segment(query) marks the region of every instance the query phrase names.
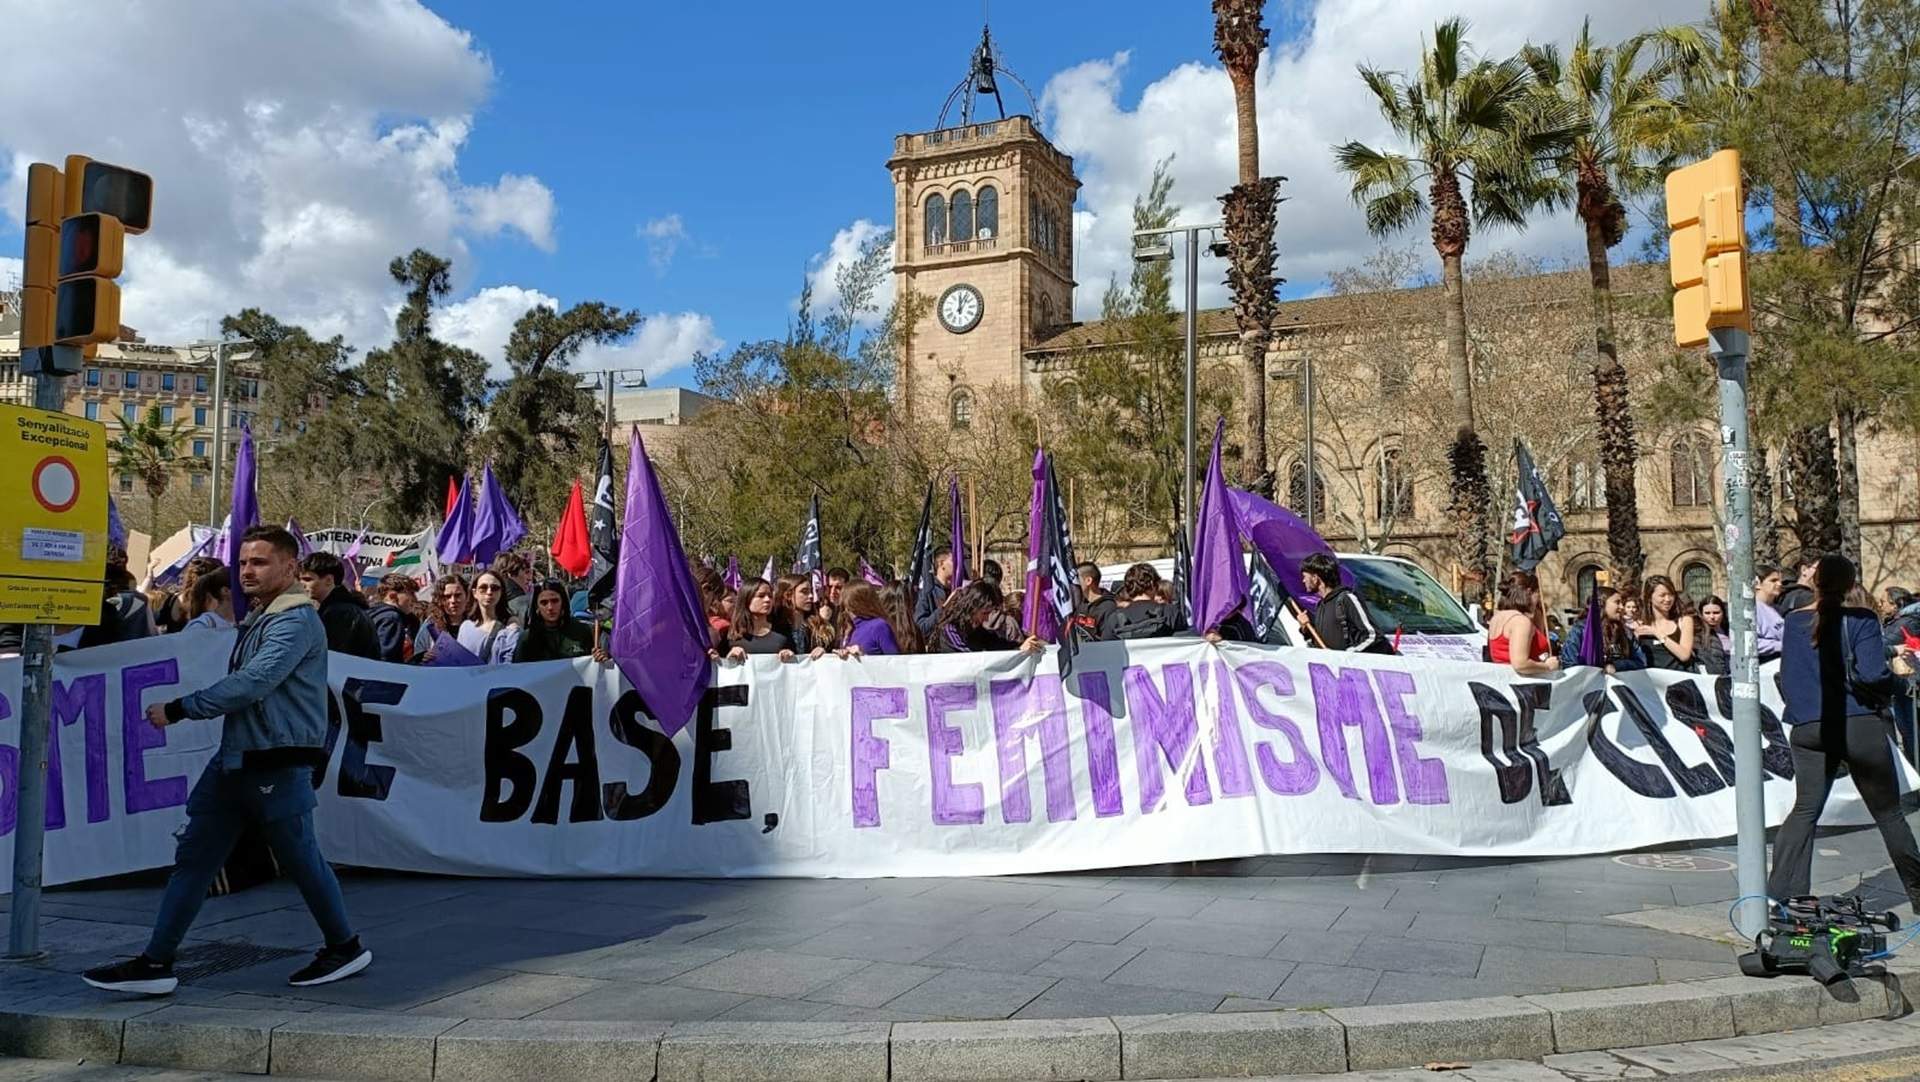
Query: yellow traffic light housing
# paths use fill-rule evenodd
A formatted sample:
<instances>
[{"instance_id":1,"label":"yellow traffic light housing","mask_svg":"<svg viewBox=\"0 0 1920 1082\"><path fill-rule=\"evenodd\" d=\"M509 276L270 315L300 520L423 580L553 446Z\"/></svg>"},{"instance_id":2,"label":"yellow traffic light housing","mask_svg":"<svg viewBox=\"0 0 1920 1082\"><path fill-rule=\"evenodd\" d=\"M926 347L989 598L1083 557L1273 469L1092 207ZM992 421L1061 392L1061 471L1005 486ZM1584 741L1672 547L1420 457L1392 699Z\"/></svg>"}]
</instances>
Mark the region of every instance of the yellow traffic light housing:
<instances>
[{"instance_id":1,"label":"yellow traffic light housing","mask_svg":"<svg viewBox=\"0 0 1920 1082\"><path fill-rule=\"evenodd\" d=\"M97 213L71 216L62 222L59 261L59 275L62 282L78 276L95 276L109 279L118 277L123 268L124 230L120 222L111 216Z\"/></svg>"},{"instance_id":2,"label":"yellow traffic light housing","mask_svg":"<svg viewBox=\"0 0 1920 1082\"><path fill-rule=\"evenodd\" d=\"M67 214L103 213L118 219L128 235L144 233L150 226L153 189L151 177L139 171L96 161L81 155L69 155L65 162L65 210Z\"/></svg>"},{"instance_id":3,"label":"yellow traffic light housing","mask_svg":"<svg viewBox=\"0 0 1920 1082\"><path fill-rule=\"evenodd\" d=\"M54 342L60 345L83 345L95 342L110 342L118 339L120 324L120 292L115 282L102 278L83 277L60 283L54 317Z\"/></svg>"},{"instance_id":4,"label":"yellow traffic light housing","mask_svg":"<svg viewBox=\"0 0 1920 1082\"><path fill-rule=\"evenodd\" d=\"M1728 148L1703 161L1672 172L1666 179L1667 215L1670 230L1670 280L1677 290L1672 300L1676 343L1684 348L1707 344L1711 329L1725 327L1750 328L1750 308L1745 261L1744 197L1738 151Z\"/></svg>"}]
</instances>

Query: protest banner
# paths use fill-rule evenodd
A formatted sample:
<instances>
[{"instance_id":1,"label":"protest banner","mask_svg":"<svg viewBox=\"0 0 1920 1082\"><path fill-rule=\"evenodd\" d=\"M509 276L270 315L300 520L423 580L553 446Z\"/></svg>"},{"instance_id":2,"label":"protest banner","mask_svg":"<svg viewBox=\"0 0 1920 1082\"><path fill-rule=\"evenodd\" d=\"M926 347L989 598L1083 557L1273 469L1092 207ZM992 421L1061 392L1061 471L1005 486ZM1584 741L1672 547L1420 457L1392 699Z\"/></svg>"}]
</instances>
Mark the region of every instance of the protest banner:
<instances>
[{"instance_id":1,"label":"protest banner","mask_svg":"<svg viewBox=\"0 0 1920 1082\"><path fill-rule=\"evenodd\" d=\"M945 876L1043 872L1284 853L1349 852L1522 857L1604 852L1734 833L1729 681L1655 670L1608 677L1593 668L1530 679L1493 665L1203 642L1191 638L1084 644L1063 682L1050 652L721 664L689 722L670 736L614 668L582 660L458 669L415 667L330 657L330 764L317 774L321 842L331 860L360 866L455 874L539 876ZM58 737L48 787L47 882L62 883L169 864L187 792L218 739L218 721L194 721L155 731L141 710L222 676L233 632L194 631L59 656L52 709ZM0 869L9 867L17 771L19 659L0 660ZM1769 669L1764 708L1767 822L1779 823L1793 801L1792 768ZM1826 821L1868 821L1850 782L1839 783Z\"/></svg>"}]
</instances>

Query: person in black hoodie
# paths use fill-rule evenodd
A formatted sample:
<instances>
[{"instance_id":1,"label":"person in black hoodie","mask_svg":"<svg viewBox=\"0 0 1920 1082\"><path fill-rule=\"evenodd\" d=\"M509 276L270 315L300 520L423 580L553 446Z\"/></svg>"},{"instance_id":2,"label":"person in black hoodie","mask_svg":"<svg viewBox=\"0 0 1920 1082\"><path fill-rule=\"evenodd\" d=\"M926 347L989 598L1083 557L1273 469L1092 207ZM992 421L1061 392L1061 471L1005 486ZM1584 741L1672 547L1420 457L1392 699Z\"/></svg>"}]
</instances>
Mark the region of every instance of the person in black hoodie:
<instances>
[{"instance_id":1,"label":"person in black hoodie","mask_svg":"<svg viewBox=\"0 0 1920 1082\"><path fill-rule=\"evenodd\" d=\"M1361 598L1341 583L1338 560L1329 553L1313 553L1301 562L1301 576L1304 587L1320 599L1312 614L1301 613L1302 625L1311 627L1323 648L1340 651L1391 654L1396 652L1389 641L1374 624Z\"/></svg>"},{"instance_id":2,"label":"person in black hoodie","mask_svg":"<svg viewBox=\"0 0 1920 1082\"><path fill-rule=\"evenodd\" d=\"M365 600L341 584L346 576L342 561L332 553L316 551L301 559L299 579L318 607L330 651L376 660L382 657L381 645L369 618Z\"/></svg>"},{"instance_id":3,"label":"person in black hoodie","mask_svg":"<svg viewBox=\"0 0 1920 1082\"><path fill-rule=\"evenodd\" d=\"M1074 606L1073 625L1082 639L1089 640L1098 638L1100 625L1107 614L1117 607L1112 595L1104 589L1099 567L1092 563L1081 563L1075 569L1079 590Z\"/></svg>"},{"instance_id":4,"label":"person in black hoodie","mask_svg":"<svg viewBox=\"0 0 1920 1082\"><path fill-rule=\"evenodd\" d=\"M1179 623L1177 604L1160 600L1161 578L1150 564L1139 563L1130 567L1122 578L1118 603L1106 612L1101 620L1098 638L1104 641L1127 640L1166 637L1174 634Z\"/></svg>"},{"instance_id":5,"label":"person in black hoodie","mask_svg":"<svg viewBox=\"0 0 1920 1082\"><path fill-rule=\"evenodd\" d=\"M412 577L393 572L382 578L376 589L377 600L368 607L367 615L379 645L381 659L398 663L405 663L411 655L411 644L418 633L420 621L415 611L417 586Z\"/></svg>"}]
</instances>

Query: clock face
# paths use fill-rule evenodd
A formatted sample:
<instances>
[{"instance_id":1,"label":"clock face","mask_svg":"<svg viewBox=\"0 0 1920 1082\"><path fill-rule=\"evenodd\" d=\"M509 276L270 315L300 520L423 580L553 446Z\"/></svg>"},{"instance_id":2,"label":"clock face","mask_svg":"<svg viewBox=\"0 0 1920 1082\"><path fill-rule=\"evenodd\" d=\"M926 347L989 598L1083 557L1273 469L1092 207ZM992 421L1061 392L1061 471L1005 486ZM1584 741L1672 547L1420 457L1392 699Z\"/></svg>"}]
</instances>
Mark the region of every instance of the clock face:
<instances>
[{"instance_id":1,"label":"clock face","mask_svg":"<svg viewBox=\"0 0 1920 1082\"><path fill-rule=\"evenodd\" d=\"M968 332L978 324L983 314L983 300L978 290L971 285L959 284L949 288L941 297L937 310L940 321L945 328L956 334Z\"/></svg>"}]
</instances>

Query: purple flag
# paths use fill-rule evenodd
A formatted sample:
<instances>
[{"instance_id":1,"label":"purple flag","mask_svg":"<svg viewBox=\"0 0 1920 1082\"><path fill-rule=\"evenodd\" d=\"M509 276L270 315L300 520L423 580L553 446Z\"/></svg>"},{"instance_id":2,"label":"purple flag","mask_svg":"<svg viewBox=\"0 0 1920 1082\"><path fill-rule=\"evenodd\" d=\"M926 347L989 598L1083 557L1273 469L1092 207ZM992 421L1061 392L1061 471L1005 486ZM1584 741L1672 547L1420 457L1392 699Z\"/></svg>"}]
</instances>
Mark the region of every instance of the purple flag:
<instances>
[{"instance_id":1,"label":"purple flag","mask_svg":"<svg viewBox=\"0 0 1920 1082\"><path fill-rule=\"evenodd\" d=\"M368 530L363 526L351 544L342 554L342 560L348 560L357 557L362 548Z\"/></svg>"},{"instance_id":2,"label":"purple flag","mask_svg":"<svg viewBox=\"0 0 1920 1082\"><path fill-rule=\"evenodd\" d=\"M865 582L877 588L884 588L887 584L883 576L867 562L863 556L859 560L859 573Z\"/></svg>"},{"instance_id":3,"label":"purple flag","mask_svg":"<svg viewBox=\"0 0 1920 1082\"><path fill-rule=\"evenodd\" d=\"M950 544L953 568L950 590L957 593L966 583L966 531L957 476L950 479Z\"/></svg>"},{"instance_id":4,"label":"purple flag","mask_svg":"<svg viewBox=\"0 0 1920 1082\"><path fill-rule=\"evenodd\" d=\"M672 736L690 722L712 677L708 655L710 632L699 592L636 425L631 428L625 511L615 590L615 613L609 652L663 733Z\"/></svg>"},{"instance_id":5,"label":"purple flag","mask_svg":"<svg viewBox=\"0 0 1920 1082\"><path fill-rule=\"evenodd\" d=\"M1582 628L1582 635L1578 652L1578 664L1603 668L1607 664L1603 607L1601 600L1602 587L1596 586L1590 595Z\"/></svg>"},{"instance_id":6,"label":"purple flag","mask_svg":"<svg viewBox=\"0 0 1920 1082\"><path fill-rule=\"evenodd\" d=\"M525 525L511 505L492 472L490 461L484 468L473 529L469 540L474 564L488 566L499 553L510 550L528 533Z\"/></svg>"},{"instance_id":7,"label":"purple flag","mask_svg":"<svg viewBox=\"0 0 1920 1082\"><path fill-rule=\"evenodd\" d=\"M730 591L735 592L739 590L742 580L738 556L730 556L726 570L722 577L725 587Z\"/></svg>"},{"instance_id":8,"label":"purple flag","mask_svg":"<svg viewBox=\"0 0 1920 1082\"><path fill-rule=\"evenodd\" d=\"M1022 627L1029 634L1051 642L1056 636L1052 618L1053 606L1046 600L1052 577L1047 572L1046 534L1048 501L1047 480L1048 471L1044 450L1036 450L1031 471L1032 478L1028 522L1028 549L1025 573L1025 595L1023 604Z\"/></svg>"},{"instance_id":9,"label":"purple flag","mask_svg":"<svg viewBox=\"0 0 1920 1082\"><path fill-rule=\"evenodd\" d=\"M110 493L108 504L107 529L107 538L110 545L124 549L127 543L128 535L122 519L118 510L116 502Z\"/></svg>"},{"instance_id":10,"label":"purple flag","mask_svg":"<svg viewBox=\"0 0 1920 1082\"><path fill-rule=\"evenodd\" d=\"M424 625L428 628L433 657L427 664L434 667L462 667L479 666L485 664L484 660L460 644L456 638L443 632L430 621Z\"/></svg>"},{"instance_id":11,"label":"purple flag","mask_svg":"<svg viewBox=\"0 0 1920 1082\"><path fill-rule=\"evenodd\" d=\"M1240 606L1249 590L1249 577L1241 549L1242 531L1222 472L1221 449L1224 433L1224 417L1217 422L1209 464L1201 497L1193 547L1193 577L1190 584L1193 608L1192 629L1199 634L1213 629Z\"/></svg>"},{"instance_id":12,"label":"purple flag","mask_svg":"<svg viewBox=\"0 0 1920 1082\"><path fill-rule=\"evenodd\" d=\"M1305 557L1317 552L1333 555L1332 547L1315 531L1293 512L1244 490L1230 489L1231 498L1243 532L1270 564L1280 585L1287 595L1309 606L1318 599L1306 593L1301 577L1300 566ZM1342 565L1341 578L1344 585L1354 586L1351 573Z\"/></svg>"},{"instance_id":13,"label":"purple flag","mask_svg":"<svg viewBox=\"0 0 1920 1082\"><path fill-rule=\"evenodd\" d=\"M441 564L452 565L467 562L472 549L473 512L469 495L470 476L463 474L452 508L441 528L437 539L436 554Z\"/></svg>"},{"instance_id":14,"label":"purple flag","mask_svg":"<svg viewBox=\"0 0 1920 1082\"><path fill-rule=\"evenodd\" d=\"M298 523L296 518L289 517L285 527L295 540L299 557L304 558L312 553L312 546L305 536Z\"/></svg>"},{"instance_id":15,"label":"purple flag","mask_svg":"<svg viewBox=\"0 0 1920 1082\"><path fill-rule=\"evenodd\" d=\"M239 586L238 563L243 535L258 522L258 507L255 492L255 456L250 427L243 425L242 438L236 458L224 555L232 584ZM236 623L245 617L248 602L242 589L232 590L232 604Z\"/></svg>"}]
</instances>

